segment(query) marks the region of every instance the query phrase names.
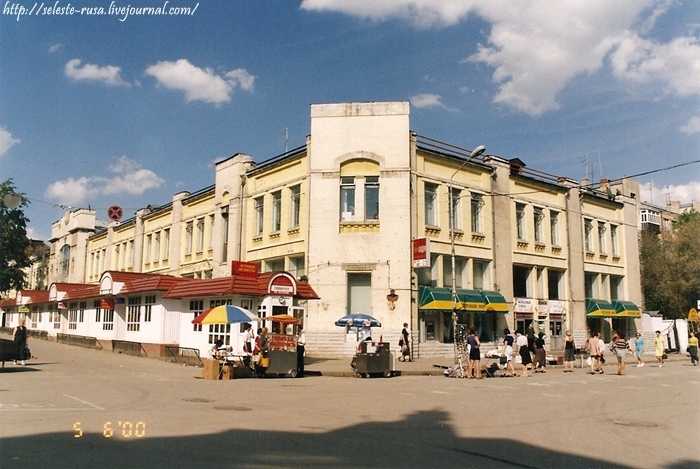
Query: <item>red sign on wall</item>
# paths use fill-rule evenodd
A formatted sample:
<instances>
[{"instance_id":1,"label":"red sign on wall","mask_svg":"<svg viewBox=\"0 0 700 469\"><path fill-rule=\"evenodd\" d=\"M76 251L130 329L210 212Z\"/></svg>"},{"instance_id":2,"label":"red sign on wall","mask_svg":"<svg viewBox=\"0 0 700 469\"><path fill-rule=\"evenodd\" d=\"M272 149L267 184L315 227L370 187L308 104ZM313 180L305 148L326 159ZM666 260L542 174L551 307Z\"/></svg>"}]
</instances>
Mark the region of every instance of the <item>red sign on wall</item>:
<instances>
[{"instance_id":1,"label":"red sign on wall","mask_svg":"<svg viewBox=\"0 0 700 469\"><path fill-rule=\"evenodd\" d=\"M427 238L417 238L413 240L413 268L419 268L430 267L430 240Z\"/></svg>"},{"instance_id":2,"label":"red sign on wall","mask_svg":"<svg viewBox=\"0 0 700 469\"><path fill-rule=\"evenodd\" d=\"M231 271L232 275L237 275L256 278L258 277L258 265L254 263L237 261L232 261L232 267Z\"/></svg>"}]
</instances>

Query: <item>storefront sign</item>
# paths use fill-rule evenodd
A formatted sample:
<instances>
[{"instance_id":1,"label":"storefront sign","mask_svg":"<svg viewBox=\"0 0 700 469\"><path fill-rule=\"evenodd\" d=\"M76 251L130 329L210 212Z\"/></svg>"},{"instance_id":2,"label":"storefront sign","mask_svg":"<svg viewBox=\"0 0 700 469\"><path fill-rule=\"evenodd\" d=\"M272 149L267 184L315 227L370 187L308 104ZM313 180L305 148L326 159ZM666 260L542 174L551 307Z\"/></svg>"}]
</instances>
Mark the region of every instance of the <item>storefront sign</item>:
<instances>
[{"instance_id":1,"label":"storefront sign","mask_svg":"<svg viewBox=\"0 0 700 469\"><path fill-rule=\"evenodd\" d=\"M290 295L295 295L295 290L294 285L291 279L284 275L279 275L272 279L269 286L269 294Z\"/></svg>"},{"instance_id":2,"label":"storefront sign","mask_svg":"<svg viewBox=\"0 0 700 469\"><path fill-rule=\"evenodd\" d=\"M418 238L413 240L413 268L421 268L430 267L430 240L427 238Z\"/></svg>"},{"instance_id":3,"label":"storefront sign","mask_svg":"<svg viewBox=\"0 0 700 469\"><path fill-rule=\"evenodd\" d=\"M514 310L515 312L524 313L528 313L532 314L535 308L535 300L526 298L515 298Z\"/></svg>"},{"instance_id":4,"label":"storefront sign","mask_svg":"<svg viewBox=\"0 0 700 469\"><path fill-rule=\"evenodd\" d=\"M232 261L232 275L241 275L239 276L258 278L258 265L254 263L237 261Z\"/></svg>"},{"instance_id":5,"label":"storefront sign","mask_svg":"<svg viewBox=\"0 0 700 469\"><path fill-rule=\"evenodd\" d=\"M548 310L550 314L560 314L560 315L564 313L564 308L565 302L560 300L549 300L548 303Z\"/></svg>"}]
</instances>

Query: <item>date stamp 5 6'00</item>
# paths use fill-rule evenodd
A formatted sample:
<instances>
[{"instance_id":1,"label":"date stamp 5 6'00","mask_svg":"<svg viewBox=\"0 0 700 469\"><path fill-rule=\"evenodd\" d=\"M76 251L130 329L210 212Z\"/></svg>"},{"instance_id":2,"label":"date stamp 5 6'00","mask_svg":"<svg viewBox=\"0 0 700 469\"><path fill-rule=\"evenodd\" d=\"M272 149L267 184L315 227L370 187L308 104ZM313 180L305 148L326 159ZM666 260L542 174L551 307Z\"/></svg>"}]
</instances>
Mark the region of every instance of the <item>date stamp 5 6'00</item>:
<instances>
[{"instance_id":1,"label":"date stamp 5 6'00","mask_svg":"<svg viewBox=\"0 0 700 469\"><path fill-rule=\"evenodd\" d=\"M20 3L14 3L8 0L3 7L3 15L15 16L18 22L22 17L43 16L114 16L123 22L130 16L193 16L198 8L199 2L193 7L168 7L169 0L165 1L162 6L152 7L119 6L115 1L111 1L108 7L100 6L87 6L77 7L69 3L62 5L58 0L53 3L37 2L30 6L26 6Z\"/></svg>"}]
</instances>

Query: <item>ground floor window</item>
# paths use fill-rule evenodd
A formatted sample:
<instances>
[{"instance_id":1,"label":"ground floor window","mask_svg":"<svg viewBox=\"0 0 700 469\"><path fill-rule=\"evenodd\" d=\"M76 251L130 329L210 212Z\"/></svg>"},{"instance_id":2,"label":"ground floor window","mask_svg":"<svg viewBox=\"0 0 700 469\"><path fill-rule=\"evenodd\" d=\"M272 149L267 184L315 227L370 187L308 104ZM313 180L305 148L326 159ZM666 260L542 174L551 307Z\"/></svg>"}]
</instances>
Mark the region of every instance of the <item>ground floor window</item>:
<instances>
[{"instance_id":1,"label":"ground floor window","mask_svg":"<svg viewBox=\"0 0 700 469\"><path fill-rule=\"evenodd\" d=\"M231 328L230 324L213 324L209 325L208 344L214 344L217 340L221 340L225 346L230 345L230 334ZM222 299L210 300L209 304L209 308L212 308L223 305L232 305L234 300L230 299Z\"/></svg>"},{"instance_id":2,"label":"ground floor window","mask_svg":"<svg viewBox=\"0 0 700 469\"><path fill-rule=\"evenodd\" d=\"M114 310L110 309L106 309L103 313L103 330L108 331L109 331L113 330L114 326Z\"/></svg>"},{"instance_id":3,"label":"ground floor window","mask_svg":"<svg viewBox=\"0 0 700 469\"><path fill-rule=\"evenodd\" d=\"M61 313L58 311L54 311L50 312L49 322L53 323L53 328L56 329L60 329L61 325Z\"/></svg>"},{"instance_id":4,"label":"ground floor window","mask_svg":"<svg viewBox=\"0 0 700 469\"><path fill-rule=\"evenodd\" d=\"M68 330L77 330L78 312L78 303L76 302L69 303L68 318Z\"/></svg>"},{"instance_id":5,"label":"ground floor window","mask_svg":"<svg viewBox=\"0 0 700 469\"><path fill-rule=\"evenodd\" d=\"M203 311L203 300L191 300L189 304L189 309L193 317L193 319L200 315ZM202 331L202 324L193 324L193 331L198 332Z\"/></svg>"},{"instance_id":6,"label":"ground floor window","mask_svg":"<svg viewBox=\"0 0 700 469\"><path fill-rule=\"evenodd\" d=\"M131 331L136 332L140 331L141 313L141 301L142 299L140 296L128 297L127 316L127 331Z\"/></svg>"}]
</instances>

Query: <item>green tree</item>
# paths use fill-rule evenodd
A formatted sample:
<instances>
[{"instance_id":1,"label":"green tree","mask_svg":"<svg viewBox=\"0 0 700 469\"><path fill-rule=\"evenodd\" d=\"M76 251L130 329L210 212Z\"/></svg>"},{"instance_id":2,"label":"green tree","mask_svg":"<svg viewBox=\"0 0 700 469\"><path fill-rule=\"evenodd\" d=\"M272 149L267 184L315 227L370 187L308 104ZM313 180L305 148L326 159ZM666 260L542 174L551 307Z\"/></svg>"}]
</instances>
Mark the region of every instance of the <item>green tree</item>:
<instances>
[{"instance_id":1,"label":"green tree","mask_svg":"<svg viewBox=\"0 0 700 469\"><path fill-rule=\"evenodd\" d=\"M29 202L24 196L24 194L18 193L11 178L0 183L0 292L23 289L25 282L25 275L24 270L31 265L29 254L30 241L27 236L26 227L29 221L24 214L23 209ZM20 196L21 200L19 207L15 208L8 208L4 202L6 194L14 193Z\"/></svg>"},{"instance_id":2,"label":"green tree","mask_svg":"<svg viewBox=\"0 0 700 469\"><path fill-rule=\"evenodd\" d=\"M660 235L650 231L643 231L640 240L640 257L642 286L646 308L650 310L660 310L666 318L681 318L687 316L689 309L696 306L696 302L700 297L700 213L692 210L681 215L673 232L664 232Z\"/></svg>"}]
</instances>

